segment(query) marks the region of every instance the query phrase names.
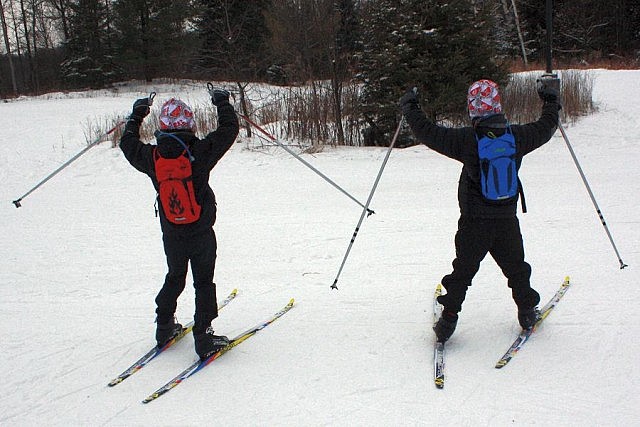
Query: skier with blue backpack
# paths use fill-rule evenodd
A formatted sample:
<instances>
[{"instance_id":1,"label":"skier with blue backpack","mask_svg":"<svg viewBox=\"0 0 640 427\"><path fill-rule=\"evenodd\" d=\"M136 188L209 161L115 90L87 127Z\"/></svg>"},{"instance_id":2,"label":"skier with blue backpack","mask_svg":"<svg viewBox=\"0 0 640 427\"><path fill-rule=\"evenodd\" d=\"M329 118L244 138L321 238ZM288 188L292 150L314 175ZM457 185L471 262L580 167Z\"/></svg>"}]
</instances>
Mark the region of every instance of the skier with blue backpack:
<instances>
[{"instance_id":1,"label":"skier with blue backpack","mask_svg":"<svg viewBox=\"0 0 640 427\"><path fill-rule=\"evenodd\" d=\"M453 271L441 279L447 293L437 298L444 311L434 328L438 342L446 342L454 332L466 293L486 254L491 255L506 277L518 310L518 322L524 330L533 327L538 317L537 306L541 297L530 285L531 266L525 261L523 241L517 216L517 204L522 188L517 176L523 156L538 148L550 140L557 128L558 113L561 108L559 101L558 79L545 78L538 81L538 93L543 102L541 117L537 121L522 125L510 124L503 113L498 86L494 81L484 79L474 82L469 89L467 99L468 110L472 126L453 128L441 126L428 119L420 106L415 88L408 91L399 99L402 112L416 140L437 152L463 163L458 186L458 200L461 213L455 238L456 257L453 262ZM521 201L524 210L524 197Z\"/></svg>"}]
</instances>

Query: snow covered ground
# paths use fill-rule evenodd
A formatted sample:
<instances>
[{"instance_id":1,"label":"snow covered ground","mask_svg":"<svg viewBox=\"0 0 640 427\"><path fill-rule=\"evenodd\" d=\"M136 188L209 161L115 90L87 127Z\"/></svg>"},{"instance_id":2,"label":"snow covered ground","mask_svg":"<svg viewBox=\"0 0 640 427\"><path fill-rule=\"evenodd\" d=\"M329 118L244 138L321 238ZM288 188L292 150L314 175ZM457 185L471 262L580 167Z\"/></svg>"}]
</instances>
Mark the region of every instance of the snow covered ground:
<instances>
[{"instance_id":1,"label":"snow covered ground","mask_svg":"<svg viewBox=\"0 0 640 427\"><path fill-rule=\"evenodd\" d=\"M168 86L142 88L139 92L98 92L89 97L69 95L24 98L0 104L0 116L4 118L0 158L0 235L0 337L0 426L51 425L354 425L371 426L640 425L638 355L640 351L640 274L640 126L636 109L640 93L640 71L595 71L594 95L600 112L565 128L628 269L622 270L559 131L544 147L526 157L521 175L530 212L520 216L534 286L546 301L569 274L573 287L521 353L502 371L493 366L518 333L516 311L504 278L491 258L486 258L470 290L456 332L447 346L446 387L440 391L433 386L431 312L433 288L450 269L458 213L456 189L460 165L421 146L393 151L371 205L377 213L364 220L335 291L330 289L362 211L360 207L281 149L247 150L245 140L235 145L210 177L218 199L217 233L219 246L216 280L221 298L237 287L240 293L214 323L217 331L233 336L279 309L293 296L297 304L290 313L158 400L144 406L140 401L196 359L191 335L114 389L105 385L154 344L154 298L166 272L160 232L154 213L154 192L147 178L133 169L110 143L98 145L25 199L19 210L10 203L86 146L82 123L129 112L133 100L155 89L158 103L172 95L206 103L205 88L185 87L173 94ZM329 148L304 158L362 202L366 200L387 149L381 148ZM187 323L193 312L193 289L189 283L179 302L178 318Z\"/></svg>"}]
</instances>

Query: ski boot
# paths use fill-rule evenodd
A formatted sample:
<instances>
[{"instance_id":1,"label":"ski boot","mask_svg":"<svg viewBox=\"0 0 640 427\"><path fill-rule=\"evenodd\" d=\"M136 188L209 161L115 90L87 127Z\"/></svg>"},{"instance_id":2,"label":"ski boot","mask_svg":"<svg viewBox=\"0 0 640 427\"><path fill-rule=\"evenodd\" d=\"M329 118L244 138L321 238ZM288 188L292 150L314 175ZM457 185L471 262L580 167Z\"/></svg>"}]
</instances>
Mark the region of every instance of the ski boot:
<instances>
[{"instance_id":1,"label":"ski boot","mask_svg":"<svg viewBox=\"0 0 640 427\"><path fill-rule=\"evenodd\" d=\"M433 328L437 338L437 341L443 343L447 341L451 336L454 332L457 324L458 317L457 313L445 310Z\"/></svg>"},{"instance_id":2,"label":"ski boot","mask_svg":"<svg viewBox=\"0 0 640 427\"><path fill-rule=\"evenodd\" d=\"M195 350L199 357L203 360L227 346L231 341L225 336L215 335L213 329L209 326L204 332L198 333L194 332Z\"/></svg>"}]
</instances>

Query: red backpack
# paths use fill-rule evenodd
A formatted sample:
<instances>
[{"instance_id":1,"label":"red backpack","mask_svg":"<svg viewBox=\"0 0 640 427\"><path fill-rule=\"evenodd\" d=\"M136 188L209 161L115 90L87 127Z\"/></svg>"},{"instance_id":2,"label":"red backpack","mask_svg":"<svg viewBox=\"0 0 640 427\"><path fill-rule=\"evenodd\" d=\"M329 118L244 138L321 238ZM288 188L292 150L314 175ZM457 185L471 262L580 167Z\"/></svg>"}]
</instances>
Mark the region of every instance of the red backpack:
<instances>
[{"instance_id":1,"label":"red backpack","mask_svg":"<svg viewBox=\"0 0 640 427\"><path fill-rule=\"evenodd\" d=\"M196 200L193 186L191 160L187 156L188 151L185 149L179 157L175 158L166 158L162 157L156 148L154 151L154 159L155 171L159 186L159 191L158 195L164 212L167 219L174 224L187 224L192 223L198 220L200 216L201 208Z\"/></svg>"}]
</instances>

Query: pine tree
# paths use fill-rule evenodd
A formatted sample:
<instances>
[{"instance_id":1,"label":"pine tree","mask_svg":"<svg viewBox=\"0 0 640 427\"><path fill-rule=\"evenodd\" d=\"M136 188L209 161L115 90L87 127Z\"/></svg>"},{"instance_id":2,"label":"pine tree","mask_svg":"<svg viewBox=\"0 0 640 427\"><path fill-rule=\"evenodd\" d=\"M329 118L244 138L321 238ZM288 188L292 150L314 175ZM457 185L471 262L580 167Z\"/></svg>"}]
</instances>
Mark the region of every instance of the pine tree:
<instances>
[{"instance_id":1,"label":"pine tree","mask_svg":"<svg viewBox=\"0 0 640 427\"><path fill-rule=\"evenodd\" d=\"M561 64L571 64L578 61L588 64L592 59L598 63L604 59L627 59L638 64L638 55L637 51L640 47L640 3L636 0L585 0L580 2L562 1L553 2L553 35L552 46L554 60ZM545 4L535 0L521 0L519 7L522 23L528 34L526 42L532 53L532 59L544 62L546 50L546 27Z\"/></svg>"},{"instance_id":2,"label":"pine tree","mask_svg":"<svg viewBox=\"0 0 640 427\"><path fill-rule=\"evenodd\" d=\"M420 92L424 110L434 120L460 121L464 117L466 94L469 84L480 78L489 78L503 83L506 73L494 61L496 54L490 37L492 25L489 17L475 11L469 0L432 1L426 2L419 0L381 0L370 3L364 27L363 48L359 56L359 79L363 82L362 103L362 115L369 128L369 144L388 144L400 117L397 100L408 89L414 85Z\"/></svg>"},{"instance_id":3,"label":"pine tree","mask_svg":"<svg viewBox=\"0 0 640 427\"><path fill-rule=\"evenodd\" d=\"M201 73L209 78L235 80L254 80L264 77L269 62L266 45L269 35L265 20L264 13L270 4L270 0L241 1L215 0L200 1L199 16L195 23L200 46L195 62Z\"/></svg>"},{"instance_id":4,"label":"pine tree","mask_svg":"<svg viewBox=\"0 0 640 427\"><path fill-rule=\"evenodd\" d=\"M114 61L112 39L108 27L108 12L105 2L97 0L80 0L71 4L71 16L69 21L70 29L70 37L66 42L65 59L61 65L62 73L67 83L75 87L101 87L110 82L114 81L118 76L117 68Z\"/></svg>"},{"instance_id":5,"label":"pine tree","mask_svg":"<svg viewBox=\"0 0 640 427\"><path fill-rule=\"evenodd\" d=\"M119 0L114 3L114 22L120 65L128 70L129 76L143 78L148 82L157 77L166 77L182 75L186 69L185 65L196 46L193 35L187 31L187 20L192 17L193 13L189 0Z\"/></svg>"}]
</instances>

